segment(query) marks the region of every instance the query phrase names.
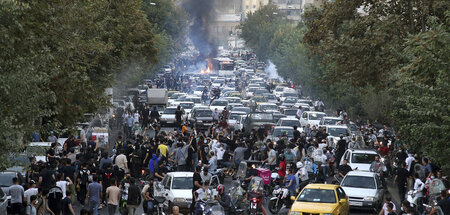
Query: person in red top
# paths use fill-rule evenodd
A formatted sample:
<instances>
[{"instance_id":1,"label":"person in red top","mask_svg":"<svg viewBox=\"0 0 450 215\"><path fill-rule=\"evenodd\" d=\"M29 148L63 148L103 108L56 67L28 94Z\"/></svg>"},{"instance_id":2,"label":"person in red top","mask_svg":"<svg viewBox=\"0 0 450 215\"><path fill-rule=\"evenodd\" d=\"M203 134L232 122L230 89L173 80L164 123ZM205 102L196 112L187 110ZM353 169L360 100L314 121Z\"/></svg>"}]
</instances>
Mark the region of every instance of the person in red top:
<instances>
[{"instance_id":1,"label":"person in red top","mask_svg":"<svg viewBox=\"0 0 450 215\"><path fill-rule=\"evenodd\" d=\"M387 155L388 155L389 151L389 147L387 145L381 144L380 143L379 152L382 157L383 157Z\"/></svg>"},{"instance_id":2,"label":"person in red top","mask_svg":"<svg viewBox=\"0 0 450 215\"><path fill-rule=\"evenodd\" d=\"M278 174L280 177L281 181L283 181L283 180L286 175L286 163L285 158L283 154L280 154L279 157L279 167Z\"/></svg>"}]
</instances>

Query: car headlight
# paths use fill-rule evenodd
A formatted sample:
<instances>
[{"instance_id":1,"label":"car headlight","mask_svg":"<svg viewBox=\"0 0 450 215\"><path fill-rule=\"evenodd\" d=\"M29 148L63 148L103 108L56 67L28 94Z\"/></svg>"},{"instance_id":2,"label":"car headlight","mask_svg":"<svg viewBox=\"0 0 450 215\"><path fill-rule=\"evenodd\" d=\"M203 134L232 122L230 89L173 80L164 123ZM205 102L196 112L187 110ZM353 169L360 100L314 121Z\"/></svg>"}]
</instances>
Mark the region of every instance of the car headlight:
<instances>
[{"instance_id":1,"label":"car headlight","mask_svg":"<svg viewBox=\"0 0 450 215\"><path fill-rule=\"evenodd\" d=\"M374 201L374 197L364 197L364 201Z\"/></svg>"},{"instance_id":2,"label":"car headlight","mask_svg":"<svg viewBox=\"0 0 450 215\"><path fill-rule=\"evenodd\" d=\"M184 202L187 201L183 198L176 198L175 197L174 202Z\"/></svg>"},{"instance_id":3,"label":"car headlight","mask_svg":"<svg viewBox=\"0 0 450 215\"><path fill-rule=\"evenodd\" d=\"M300 215L300 212L290 212L289 215Z\"/></svg>"}]
</instances>

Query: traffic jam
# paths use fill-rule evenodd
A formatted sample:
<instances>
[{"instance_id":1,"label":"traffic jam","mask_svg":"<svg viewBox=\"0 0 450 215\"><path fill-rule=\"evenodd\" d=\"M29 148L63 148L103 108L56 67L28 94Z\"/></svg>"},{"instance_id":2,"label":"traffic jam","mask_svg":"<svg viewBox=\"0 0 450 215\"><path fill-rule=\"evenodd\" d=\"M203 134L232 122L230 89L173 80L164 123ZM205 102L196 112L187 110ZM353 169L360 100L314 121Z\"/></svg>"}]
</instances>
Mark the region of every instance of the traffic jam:
<instances>
[{"instance_id":1,"label":"traffic jam","mask_svg":"<svg viewBox=\"0 0 450 215\"><path fill-rule=\"evenodd\" d=\"M191 214L200 215L239 214L248 215L265 214L313 215L362 214L445 214L448 209L437 206L436 202L447 197L448 180L431 161L404 146L392 128L379 123L350 118L344 109L330 110L322 100L303 94L301 87L268 72L266 63L260 62L252 52L244 50L232 51L222 50L217 58L207 59L199 66L185 59L178 59L151 78L142 80L140 86L128 89L123 96L112 95L112 107L102 113L85 115L86 121L78 125L78 135L64 137L52 133L47 142L32 142L27 150L35 152L28 169L10 169L0 175L3 193L13 193L3 188L26 184L25 198L29 198L28 189L44 199L43 213L59 214L66 198L70 198L72 211L77 214L145 214ZM9 195L8 208L15 207ZM19 181L9 182L14 176Z\"/></svg>"}]
</instances>

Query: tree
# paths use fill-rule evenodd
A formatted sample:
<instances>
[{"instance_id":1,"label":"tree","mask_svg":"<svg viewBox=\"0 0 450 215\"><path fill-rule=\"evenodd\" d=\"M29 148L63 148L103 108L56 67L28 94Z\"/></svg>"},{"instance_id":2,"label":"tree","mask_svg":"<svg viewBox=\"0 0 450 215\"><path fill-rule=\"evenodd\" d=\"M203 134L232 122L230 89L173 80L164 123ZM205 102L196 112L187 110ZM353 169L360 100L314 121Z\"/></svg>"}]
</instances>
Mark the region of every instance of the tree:
<instances>
[{"instance_id":1,"label":"tree","mask_svg":"<svg viewBox=\"0 0 450 215\"><path fill-rule=\"evenodd\" d=\"M0 157L0 169L5 167L11 152L18 152L29 140L31 132L40 131L44 133L49 130L69 128L82 118L84 112L94 112L108 104L104 89L111 86L115 75L130 67L137 72L150 68L155 61L156 50L153 43L153 36L149 23L141 10L141 1L136 0L126 1L108 1L104 0L94 1L27 1L7 0L0 2L0 38L2 51L0 55L1 102L0 111L2 133L0 137L0 145L4 150Z\"/></svg>"},{"instance_id":2,"label":"tree","mask_svg":"<svg viewBox=\"0 0 450 215\"><path fill-rule=\"evenodd\" d=\"M271 42L274 35L273 33L278 29L278 25L283 23L283 13L278 10L276 6L272 4L269 4L262 7L254 13L249 13L246 21L241 23L239 27L243 30L240 36L245 40L247 46L253 49L256 54L260 59L264 61L268 59L270 54L270 50L268 45Z\"/></svg>"},{"instance_id":3,"label":"tree","mask_svg":"<svg viewBox=\"0 0 450 215\"><path fill-rule=\"evenodd\" d=\"M397 83L393 90L398 99L395 103L395 108L393 114L396 125L403 140L413 149L427 156L431 157L433 161L441 166L448 176L450 173L450 157L445 155L450 154L450 149L448 143L450 136L449 132L450 128L450 73L449 75L450 49L450 11L447 11L445 19L439 19L436 17L430 17L430 29L416 35L412 35L408 38L403 54L407 61L398 71Z\"/></svg>"}]
</instances>

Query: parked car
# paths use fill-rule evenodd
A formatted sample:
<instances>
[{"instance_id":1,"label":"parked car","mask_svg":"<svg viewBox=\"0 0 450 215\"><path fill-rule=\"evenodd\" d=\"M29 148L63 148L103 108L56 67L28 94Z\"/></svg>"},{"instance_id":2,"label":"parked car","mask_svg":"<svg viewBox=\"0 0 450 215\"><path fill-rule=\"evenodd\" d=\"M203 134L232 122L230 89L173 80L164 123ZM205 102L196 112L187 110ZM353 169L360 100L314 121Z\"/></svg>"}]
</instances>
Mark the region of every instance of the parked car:
<instances>
[{"instance_id":1,"label":"parked car","mask_svg":"<svg viewBox=\"0 0 450 215\"><path fill-rule=\"evenodd\" d=\"M297 119L297 113L298 109L294 109L286 108L282 110L281 113L285 115L286 115L287 118L292 118Z\"/></svg>"},{"instance_id":2,"label":"parked car","mask_svg":"<svg viewBox=\"0 0 450 215\"><path fill-rule=\"evenodd\" d=\"M288 214L293 215L303 215L330 214L349 215L349 205L348 198L343 188L338 185L326 184L308 184L300 193L296 198Z\"/></svg>"},{"instance_id":3,"label":"parked car","mask_svg":"<svg viewBox=\"0 0 450 215\"><path fill-rule=\"evenodd\" d=\"M235 111L231 111L227 121L228 126L233 128L234 126L238 121L239 116L243 115L247 115L246 114L245 112Z\"/></svg>"},{"instance_id":4,"label":"parked car","mask_svg":"<svg viewBox=\"0 0 450 215\"><path fill-rule=\"evenodd\" d=\"M357 171L350 171L344 178L340 184L349 198L349 203L350 207L366 208L375 210L375 211L379 210L382 206L384 199L385 190L383 186L379 175L373 172Z\"/></svg>"}]
</instances>

